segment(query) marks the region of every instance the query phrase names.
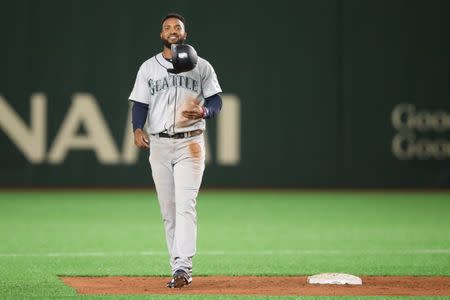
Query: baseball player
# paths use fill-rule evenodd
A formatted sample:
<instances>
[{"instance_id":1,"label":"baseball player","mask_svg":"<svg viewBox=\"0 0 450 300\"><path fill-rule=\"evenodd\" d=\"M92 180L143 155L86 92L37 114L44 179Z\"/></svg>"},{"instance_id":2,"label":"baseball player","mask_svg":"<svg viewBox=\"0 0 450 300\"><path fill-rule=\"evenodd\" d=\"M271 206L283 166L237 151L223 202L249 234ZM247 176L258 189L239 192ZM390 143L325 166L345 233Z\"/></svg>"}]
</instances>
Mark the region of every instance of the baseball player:
<instances>
[{"instance_id":1,"label":"baseball player","mask_svg":"<svg viewBox=\"0 0 450 300\"><path fill-rule=\"evenodd\" d=\"M199 56L196 65L191 52L178 53L179 57L190 60L194 67L190 70L181 72L174 66L171 47L183 44L187 36L185 29L185 20L180 14L170 13L163 18L160 36L163 43L163 51L146 60L140 67L129 99L132 103L132 121L136 146L150 149L149 160L162 216L172 272L172 278L166 285L170 288L179 288L189 285L192 281L192 259L196 252L197 219L196 208L196 200L201 183L205 165L205 150L203 133L205 129L205 119L212 118L220 112L222 105L220 94L222 91L213 67L204 59ZM146 130L143 129L146 122Z\"/></svg>"}]
</instances>

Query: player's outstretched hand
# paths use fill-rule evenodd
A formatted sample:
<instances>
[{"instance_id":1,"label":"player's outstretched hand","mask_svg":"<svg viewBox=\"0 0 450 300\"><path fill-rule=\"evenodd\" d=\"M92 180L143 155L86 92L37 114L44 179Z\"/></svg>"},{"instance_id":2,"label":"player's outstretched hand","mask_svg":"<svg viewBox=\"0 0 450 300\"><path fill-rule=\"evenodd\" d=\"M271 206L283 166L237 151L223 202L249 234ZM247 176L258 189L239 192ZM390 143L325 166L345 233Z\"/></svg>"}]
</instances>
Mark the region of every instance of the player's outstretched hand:
<instances>
[{"instance_id":1,"label":"player's outstretched hand","mask_svg":"<svg viewBox=\"0 0 450 300\"><path fill-rule=\"evenodd\" d=\"M135 130L134 134L135 144L137 147L144 148L149 148L149 140L148 135L141 129L139 128Z\"/></svg>"}]
</instances>

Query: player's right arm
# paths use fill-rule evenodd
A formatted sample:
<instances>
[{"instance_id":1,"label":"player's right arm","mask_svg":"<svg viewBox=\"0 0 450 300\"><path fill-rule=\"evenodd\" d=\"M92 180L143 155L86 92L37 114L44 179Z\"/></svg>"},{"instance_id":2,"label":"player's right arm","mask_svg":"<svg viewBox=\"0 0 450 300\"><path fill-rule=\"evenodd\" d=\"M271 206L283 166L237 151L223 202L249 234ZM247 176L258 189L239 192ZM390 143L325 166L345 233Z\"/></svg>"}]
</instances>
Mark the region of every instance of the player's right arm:
<instances>
[{"instance_id":1,"label":"player's right arm","mask_svg":"<svg viewBox=\"0 0 450 300\"><path fill-rule=\"evenodd\" d=\"M148 105L140 102L132 101L133 104L132 109L132 119L133 129L134 135L135 145L141 148L149 148L149 140L148 136L143 129L147 117L148 111Z\"/></svg>"},{"instance_id":2,"label":"player's right arm","mask_svg":"<svg viewBox=\"0 0 450 300\"><path fill-rule=\"evenodd\" d=\"M136 146L142 148L149 148L149 138L147 134L143 129L146 121L149 107L150 99L150 95L145 73L145 63L139 69L133 89L130 95L129 100L133 102L132 111L132 119L134 138Z\"/></svg>"}]
</instances>

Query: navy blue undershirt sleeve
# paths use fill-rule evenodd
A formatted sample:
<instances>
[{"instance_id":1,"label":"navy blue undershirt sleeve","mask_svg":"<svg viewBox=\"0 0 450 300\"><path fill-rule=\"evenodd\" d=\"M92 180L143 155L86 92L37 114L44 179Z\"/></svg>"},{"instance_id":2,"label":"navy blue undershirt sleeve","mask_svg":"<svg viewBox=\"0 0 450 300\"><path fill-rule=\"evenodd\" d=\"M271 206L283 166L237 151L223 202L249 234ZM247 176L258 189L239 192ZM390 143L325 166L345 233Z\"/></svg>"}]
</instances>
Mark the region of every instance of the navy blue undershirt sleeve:
<instances>
[{"instance_id":1,"label":"navy blue undershirt sleeve","mask_svg":"<svg viewBox=\"0 0 450 300\"><path fill-rule=\"evenodd\" d=\"M133 102L132 111L132 116L133 132L138 128L142 129L144 127L147 117L149 105L143 103L129 100Z\"/></svg>"},{"instance_id":2,"label":"navy blue undershirt sleeve","mask_svg":"<svg viewBox=\"0 0 450 300\"><path fill-rule=\"evenodd\" d=\"M216 94L209 97L205 98L204 108L206 108L206 113L204 118L207 119L214 118L220 111L222 107L222 100L220 94Z\"/></svg>"}]
</instances>

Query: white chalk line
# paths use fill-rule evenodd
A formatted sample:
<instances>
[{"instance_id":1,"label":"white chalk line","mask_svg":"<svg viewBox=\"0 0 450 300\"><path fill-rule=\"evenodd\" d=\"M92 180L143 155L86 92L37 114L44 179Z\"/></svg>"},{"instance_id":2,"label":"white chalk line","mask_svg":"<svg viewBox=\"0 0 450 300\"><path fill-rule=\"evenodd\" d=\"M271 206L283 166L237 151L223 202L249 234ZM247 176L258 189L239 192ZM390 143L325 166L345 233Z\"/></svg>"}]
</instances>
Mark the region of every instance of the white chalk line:
<instances>
[{"instance_id":1,"label":"white chalk line","mask_svg":"<svg viewBox=\"0 0 450 300\"><path fill-rule=\"evenodd\" d=\"M450 249L413 249L411 250L362 250L358 251L352 250L274 250L252 251L200 251L196 254L199 256L291 256L314 255L396 255L437 254L450 254ZM166 256L168 255L167 251L119 251L117 252L62 252L40 253L0 253L0 258L3 257L110 257L133 256Z\"/></svg>"}]
</instances>

